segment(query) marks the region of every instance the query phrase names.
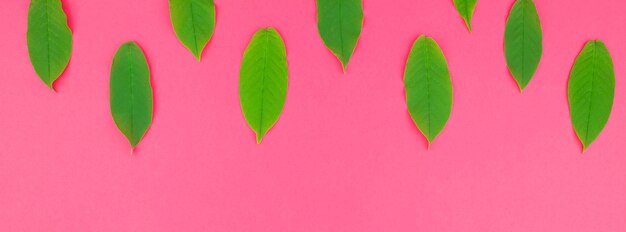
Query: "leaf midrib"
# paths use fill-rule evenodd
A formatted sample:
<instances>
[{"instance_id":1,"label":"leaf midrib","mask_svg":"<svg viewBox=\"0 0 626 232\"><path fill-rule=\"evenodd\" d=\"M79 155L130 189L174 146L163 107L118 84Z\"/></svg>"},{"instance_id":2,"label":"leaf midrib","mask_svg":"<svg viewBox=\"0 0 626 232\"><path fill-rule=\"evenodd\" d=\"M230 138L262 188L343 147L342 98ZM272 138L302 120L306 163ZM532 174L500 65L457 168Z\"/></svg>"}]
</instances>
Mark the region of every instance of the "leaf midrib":
<instances>
[{"instance_id":1,"label":"leaf midrib","mask_svg":"<svg viewBox=\"0 0 626 232\"><path fill-rule=\"evenodd\" d=\"M196 27L194 15L195 14L194 11L193 1L190 1L191 20L192 26L192 30L194 42L194 46L195 48L194 52L195 54L193 55L199 56L199 51L197 39Z\"/></svg>"},{"instance_id":2,"label":"leaf midrib","mask_svg":"<svg viewBox=\"0 0 626 232\"><path fill-rule=\"evenodd\" d=\"M263 124L264 102L264 94L266 86L265 85L266 74L267 60L267 53L269 45L269 39L270 33L267 29L264 33L265 35L264 51L263 60L263 67L261 89L261 102L260 106L261 106L259 122L259 133L261 137L264 135L263 128ZM256 139L259 140L259 138Z\"/></svg>"},{"instance_id":3,"label":"leaf midrib","mask_svg":"<svg viewBox=\"0 0 626 232\"><path fill-rule=\"evenodd\" d=\"M343 26L342 7L342 1L340 0L338 1L339 9L339 30L340 46L341 52L340 59L341 63L345 66L346 65L342 63L344 62L343 60L345 55L343 37Z\"/></svg>"},{"instance_id":4,"label":"leaf midrib","mask_svg":"<svg viewBox=\"0 0 626 232\"><path fill-rule=\"evenodd\" d=\"M46 26L47 52L46 51L47 60L46 64L47 72L48 84L52 89L52 75L50 71L51 70L50 65L50 45L51 41L50 36L50 30L49 9L49 0L45 0L46 3L45 8L45 22Z\"/></svg>"},{"instance_id":5,"label":"leaf midrib","mask_svg":"<svg viewBox=\"0 0 626 232\"><path fill-rule=\"evenodd\" d=\"M593 91L595 79L596 77L595 73L596 69L596 52L597 50L596 41L593 41L592 44L593 48L592 61L592 74L590 87L589 104L588 110L587 113L587 118L586 122L587 122L585 133L585 145L589 140L589 129L591 117L591 112L593 100L593 95L594 91Z\"/></svg>"},{"instance_id":6,"label":"leaf midrib","mask_svg":"<svg viewBox=\"0 0 626 232\"><path fill-rule=\"evenodd\" d=\"M130 131L131 143L134 147L134 131L133 127L134 121L133 107L134 99L134 93L133 88L134 90L133 81L133 72L132 47L128 48L129 63L129 67L130 97Z\"/></svg>"},{"instance_id":7,"label":"leaf midrib","mask_svg":"<svg viewBox=\"0 0 626 232\"><path fill-rule=\"evenodd\" d=\"M526 75L524 75L524 73L526 65L525 59L524 59L526 47L526 16L525 12L526 8L526 2L525 0L521 0L522 16L522 83L520 83L520 89L524 89L524 87L526 87L525 81L526 83Z\"/></svg>"},{"instance_id":8,"label":"leaf midrib","mask_svg":"<svg viewBox=\"0 0 626 232\"><path fill-rule=\"evenodd\" d=\"M466 14L464 18L465 18L466 22L469 27L469 28L471 32L471 18L470 11L468 5L468 1L466 0L464 0L463 3L465 7L465 12Z\"/></svg>"},{"instance_id":9,"label":"leaf midrib","mask_svg":"<svg viewBox=\"0 0 626 232\"><path fill-rule=\"evenodd\" d=\"M427 94L427 98L428 122L427 137L430 143L431 137L431 132L432 122L431 117L432 119L431 110L430 87L430 68L432 68L432 65L428 64L430 63L430 47L428 43L428 39L425 38L425 59L426 59L425 63L427 66L426 71L427 91L426 89Z\"/></svg>"}]
</instances>

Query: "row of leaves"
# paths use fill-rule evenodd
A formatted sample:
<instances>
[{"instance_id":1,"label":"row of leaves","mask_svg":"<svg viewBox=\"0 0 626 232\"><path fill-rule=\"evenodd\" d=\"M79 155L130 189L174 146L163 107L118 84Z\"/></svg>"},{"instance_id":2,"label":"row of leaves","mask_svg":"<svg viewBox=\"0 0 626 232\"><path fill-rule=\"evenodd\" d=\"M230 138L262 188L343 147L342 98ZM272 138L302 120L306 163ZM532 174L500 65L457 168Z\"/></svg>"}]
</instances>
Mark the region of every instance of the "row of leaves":
<instances>
[{"instance_id":1,"label":"row of leaves","mask_svg":"<svg viewBox=\"0 0 626 232\"><path fill-rule=\"evenodd\" d=\"M258 144L278 120L285 102L288 83L288 69L285 45L279 33L274 28L264 28L255 33L244 53L240 69L239 93L243 113L246 120L255 133ZM414 43L407 59L404 80L408 110L416 125L430 143L439 135L445 126L451 113L453 97L452 83L445 56L437 43L431 38L421 35ZM570 75L568 94L572 124L585 149L595 140L606 125L613 105L615 82L612 58L603 42L596 40L587 43L576 59ZM150 80L150 70L143 52L135 42L127 42L119 48L113 60L110 79L110 106L114 121L133 147L139 143L152 123L153 95ZM52 89L55 80L62 74L70 60L72 45L72 35L60 0L32 0L29 8L27 40L31 62L38 76ZM504 43L504 51L507 65L521 91L528 85L536 71L542 55L542 30L536 7L532 0L516 0L511 9L506 23ZM345 72L360 35L363 22L362 0L317 0L318 31L324 43L340 61ZM169 0L172 25L177 36L184 46L199 60L205 47L213 35L216 14L213 0ZM452 0L471 33L471 21L477 0Z\"/></svg>"}]
</instances>

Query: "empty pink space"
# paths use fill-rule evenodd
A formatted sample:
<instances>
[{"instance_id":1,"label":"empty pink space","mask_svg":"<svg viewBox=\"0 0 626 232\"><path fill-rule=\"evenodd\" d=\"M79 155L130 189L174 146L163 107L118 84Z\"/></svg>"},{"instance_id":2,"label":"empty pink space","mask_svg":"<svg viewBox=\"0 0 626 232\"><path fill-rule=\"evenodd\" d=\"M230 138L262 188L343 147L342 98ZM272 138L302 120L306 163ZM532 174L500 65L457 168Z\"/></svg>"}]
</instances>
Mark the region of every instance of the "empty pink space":
<instances>
[{"instance_id":1,"label":"empty pink space","mask_svg":"<svg viewBox=\"0 0 626 232\"><path fill-rule=\"evenodd\" d=\"M217 20L215 33L199 63L176 38L170 23L168 4L166 0L63 0L74 37L73 54L68 68L51 92L31 68L26 45L28 0L5 0L0 9L0 79L0 231L15 232L207 231L220 232L268 231L335 232L422 231L426 232L489 231L525 232L530 231L626 231L626 45L626 2L619 0L536 0L544 34L544 52L538 71L524 93L520 93L506 66L503 51L504 24L513 0L479 0L473 19L473 33L469 33L450 0L363 0L365 20L361 37L346 74L317 34L315 0L216 0ZM277 124L258 145L240 110L237 75L243 52L255 30L272 25L285 39L289 66L289 87L285 108ZM449 123L428 151L426 141L410 119L406 106L402 77L406 58L413 41L422 33L436 39L447 57L454 87L454 104ZM605 130L584 155L571 125L566 94L569 71L585 41L599 38L606 43L614 60L617 83L613 111ZM118 45L133 39L143 48L150 64L155 98L154 124L131 157L129 144L115 126L109 111L109 69Z\"/></svg>"}]
</instances>

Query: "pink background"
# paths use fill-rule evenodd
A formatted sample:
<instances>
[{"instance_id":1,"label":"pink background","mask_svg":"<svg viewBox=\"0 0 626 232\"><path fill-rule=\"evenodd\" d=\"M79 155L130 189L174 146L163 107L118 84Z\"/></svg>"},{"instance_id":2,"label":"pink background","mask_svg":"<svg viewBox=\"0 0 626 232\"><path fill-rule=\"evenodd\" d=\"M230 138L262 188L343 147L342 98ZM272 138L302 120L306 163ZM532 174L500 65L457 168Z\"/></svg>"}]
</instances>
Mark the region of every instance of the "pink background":
<instances>
[{"instance_id":1,"label":"pink background","mask_svg":"<svg viewBox=\"0 0 626 232\"><path fill-rule=\"evenodd\" d=\"M479 0L473 20L474 32L469 34L450 0L364 0L365 21L361 39L345 76L340 65L323 44L316 30L315 0L217 0L217 29L199 64L179 42L170 25L167 0L64 0L74 38L74 52L68 69L56 84L57 93L52 92L38 79L30 65L26 46L27 0L5 0L0 9L0 78L0 231L155 231L307 231L437 231L626 231L626 84L623 78L626 73L626 2L619 0L536 0L544 32L544 53L538 72L522 95L506 69L502 43L505 20L513 0ZM238 93L238 71L243 51L256 29L274 25L286 40L289 65L289 91L283 115L259 146L241 114ZM406 112L402 77L405 60L413 40L423 33L436 38L448 60L454 86L454 107L448 125L430 149ZM605 130L584 155L570 123L566 93L567 78L575 57L587 40L599 38L607 44L614 59L617 82L614 110ZM111 60L118 46L131 38L144 48L151 66L155 100L154 124L132 157L126 140L116 127L109 113L108 83Z\"/></svg>"}]
</instances>

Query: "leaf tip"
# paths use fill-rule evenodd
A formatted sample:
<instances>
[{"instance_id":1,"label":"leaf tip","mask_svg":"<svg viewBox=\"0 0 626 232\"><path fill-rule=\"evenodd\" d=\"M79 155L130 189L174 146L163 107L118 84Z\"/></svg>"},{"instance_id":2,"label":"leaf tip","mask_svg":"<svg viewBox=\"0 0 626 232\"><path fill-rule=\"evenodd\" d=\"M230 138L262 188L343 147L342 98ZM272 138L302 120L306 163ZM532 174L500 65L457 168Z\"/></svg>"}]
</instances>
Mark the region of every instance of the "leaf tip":
<instances>
[{"instance_id":1,"label":"leaf tip","mask_svg":"<svg viewBox=\"0 0 626 232\"><path fill-rule=\"evenodd\" d=\"M470 33L472 32L472 30L471 21L470 21L467 19L464 20L467 28Z\"/></svg>"},{"instance_id":2,"label":"leaf tip","mask_svg":"<svg viewBox=\"0 0 626 232\"><path fill-rule=\"evenodd\" d=\"M273 27L267 27L262 29L262 30L269 32L277 32L275 28Z\"/></svg>"},{"instance_id":3,"label":"leaf tip","mask_svg":"<svg viewBox=\"0 0 626 232\"><path fill-rule=\"evenodd\" d=\"M131 40L125 42L121 45L124 46L128 46L137 45L135 41Z\"/></svg>"},{"instance_id":4,"label":"leaf tip","mask_svg":"<svg viewBox=\"0 0 626 232\"><path fill-rule=\"evenodd\" d=\"M433 142L434 142L434 141L436 137L437 136L428 135L426 136L425 136L427 140L427 149L430 150Z\"/></svg>"},{"instance_id":5,"label":"leaf tip","mask_svg":"<svg viewBox=\"0 0 626 232\"><path fill-rule=\"evenodd\" d=\"M529 82L525 83L521 80L519 80L516 76L512 74L517 85L519 89L520 93L524 93L523 92L527 86L529 84L527 83Z\"/></svg>"},{"instance_id":6,"label":"leaf tip","mask_svg":"<svg viewBox=\"0 0 626 232\"><path fill-rule=\"evenodd\" d=\"M262 141L264 136L264 133L258 132L260 133L256 133L256 142L257 144L261 144Z\"/></svg>"},{"instance_id":7,"label":"leaf tip","mask_svg":"<svg viewBox=\"0 0 626 232\"><path fill-rule=\"evenodd\" d=\"M591 144L590 142L585 142L581 140L582 146L582 154L583 154L587 151Z\"/></svg>"},{"instance_id":8,"label":"leaf tip","mask_svg":"<svg viewBox=\"0 0 626 232\"><path fill-rule=\"evenodd\" d=\"M350 58L348 57L346 57L342 55L337 54L337 58L338 58L342 66L343 73L345 74L346 73Z\"/></svg>"},{"instance_id":9,"label":"leaf tip","mask_svg":"<svg viewBox=\"0 0 626 232\"><path fill-rule=\"evenodd\" d=\"M132 150L134 150L138 144L140 142L141 138L137 139L130 137L130 135L126 135L126 133L125 132L125 136L127 136L127 138L129 142L131 149Z\"/></svg>"},{"instance_id":10,"label":"leaf tip","mask_svg":"<svg viewBox=\"0 0 626 232\"><path fill-rule=\"evenodd\" d=\"M53 82L49 82L51 83L46 83L46 84L49 88L51 90L55 93L57 93L57 92L53 85Z\"/></svg>"}]
</instances>

